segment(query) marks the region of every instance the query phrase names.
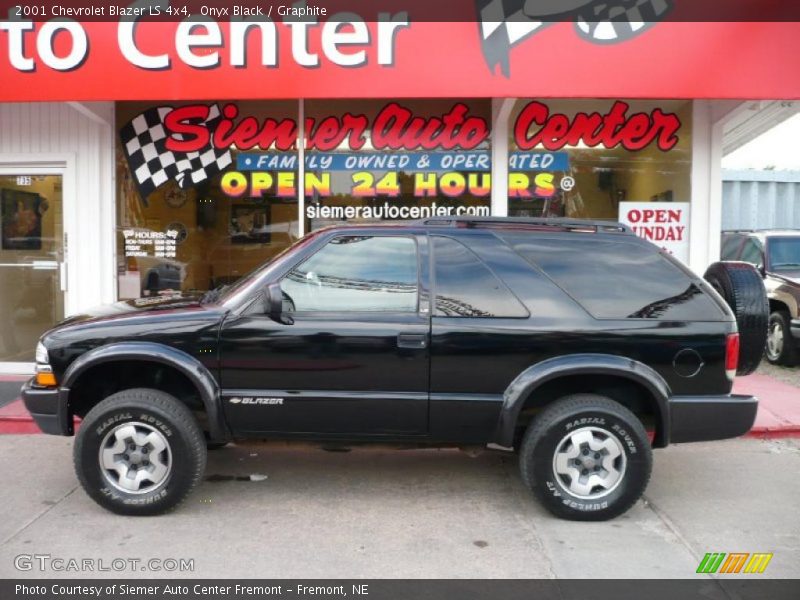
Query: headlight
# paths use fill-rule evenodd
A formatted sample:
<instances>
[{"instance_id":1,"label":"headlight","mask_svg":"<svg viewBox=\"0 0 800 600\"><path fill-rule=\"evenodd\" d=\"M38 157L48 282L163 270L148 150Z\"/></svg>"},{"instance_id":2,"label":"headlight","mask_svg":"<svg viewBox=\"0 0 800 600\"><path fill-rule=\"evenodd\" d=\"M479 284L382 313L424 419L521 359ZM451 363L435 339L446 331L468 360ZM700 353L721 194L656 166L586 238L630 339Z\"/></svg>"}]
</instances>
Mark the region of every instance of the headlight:
<instances>
[{"instance_id":1,"label":"headlight","mask_svg":"<svg viewBox=\"0 0 800 600\"><path fill-rule=\"evenodd\" d=\"M39 342L36 347L35 359L37 364L49 364L49 357L48 352L45 346L40 342Z\"/></svg>"}]
</instances>

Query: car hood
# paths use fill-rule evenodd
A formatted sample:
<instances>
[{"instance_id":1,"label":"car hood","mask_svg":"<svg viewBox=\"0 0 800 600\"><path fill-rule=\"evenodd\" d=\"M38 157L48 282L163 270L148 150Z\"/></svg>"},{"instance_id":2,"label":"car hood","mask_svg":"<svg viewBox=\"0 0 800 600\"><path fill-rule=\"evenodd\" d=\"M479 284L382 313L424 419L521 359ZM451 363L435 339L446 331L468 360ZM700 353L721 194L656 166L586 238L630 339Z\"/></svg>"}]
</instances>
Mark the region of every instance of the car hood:
<instances>
[{"instance_id":1,"label":"car hood","mask_svg":"<svg viewBox=\"0 0 800 600\"><path fill-rule=\"evenodd\" d=\"M768 274L776 279L778 279L797 286L800 286L800 270L789 270L778 272L772 271Z\"/></svg>"},{"instance_id":2,"label":"car hood","mask_svg":"<svg viewBox=\"0 0 800 600\"><path fill-rule=\"evenodd\" d=\"M200 302L200 296L172 296L168 297L155 297L132 299L95 307L68 318L58 324L56 328L69 325L91 321L110 320L127 317L138 314L147 313L174 313L180 311L191 311L204 310L206 306Z\"/></svg>"}]
</instances>

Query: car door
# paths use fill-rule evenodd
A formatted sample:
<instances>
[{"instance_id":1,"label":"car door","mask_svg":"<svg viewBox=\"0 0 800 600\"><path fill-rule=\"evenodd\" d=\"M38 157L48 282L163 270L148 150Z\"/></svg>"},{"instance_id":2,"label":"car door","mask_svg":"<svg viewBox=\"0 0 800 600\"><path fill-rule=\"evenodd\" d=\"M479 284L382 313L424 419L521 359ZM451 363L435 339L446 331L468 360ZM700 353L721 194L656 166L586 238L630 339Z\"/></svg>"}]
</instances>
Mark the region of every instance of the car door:
<instances>
[{"instance_id":1,"label":"car door","mask_svg":"<svg viewBox=\"0 0 800 600\"><path fill-rule=\"evenodd\" d=\"M328 434L350 436L424 435L428 426L428 400L430 316L427 294L427 244L425 236L382 232L378 233L335 235L314 254L292 268L279 279L285 310L280 319L273 319L258 309L225 322L221 332L221 377L224 409L233 430L242 433Z\"/></svg>"},{"instance_id":2,"label":"car door","mask_svg":"<svg viewBox=\"0 0 800 600\"><path fill-rule=\"evenodd\" d=\"M546 343L528 322L529 311L498 275L482 258L492 256L497 264L505 265L524 280L536 278L531 268L491 233L477 231L454 238L446 235L431 235L432 271L431 397L431 435L438 439L480 443L485 442L495 430L503 402L503 393L516 376L538 359Z\"/></svg>"}]
</instances>

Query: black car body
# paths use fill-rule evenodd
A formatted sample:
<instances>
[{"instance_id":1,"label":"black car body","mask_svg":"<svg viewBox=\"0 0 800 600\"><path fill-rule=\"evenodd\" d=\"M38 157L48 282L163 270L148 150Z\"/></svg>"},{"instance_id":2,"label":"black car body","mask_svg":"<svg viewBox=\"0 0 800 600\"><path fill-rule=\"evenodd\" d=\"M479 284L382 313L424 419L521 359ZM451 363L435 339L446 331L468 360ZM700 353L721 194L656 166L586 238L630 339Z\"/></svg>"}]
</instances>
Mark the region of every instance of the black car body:
<instances>
[{"instance_id":1,"label":"black car body","mask_svg":"<svg viewBox=\"0 0 800 600\"><path fill-rule=\"evenodd\" d=\"M42 388L33 380L23 390L26 405L44 432L72 435L74 416L83 417L104 398L128 388L151 388L166 392L190 408L211 443L243 438L332 440L344 443L389 441L419 445L495 445L520 448L524 433L550 404L568 395L598 394L630 410L651 433L652 446L739 436L751 428L758 405L753 397L732 395L731 352L735 352L737 323L729 307L708 284L670 257L619 224L552 220L479 219L439 219L407 224L332 227L310 235L278 257L221 293L199 298L148 298L121 303L69 319L42 337L47 362L38 366L55 377L56 385Z\"/></svg>"}]
</instances>

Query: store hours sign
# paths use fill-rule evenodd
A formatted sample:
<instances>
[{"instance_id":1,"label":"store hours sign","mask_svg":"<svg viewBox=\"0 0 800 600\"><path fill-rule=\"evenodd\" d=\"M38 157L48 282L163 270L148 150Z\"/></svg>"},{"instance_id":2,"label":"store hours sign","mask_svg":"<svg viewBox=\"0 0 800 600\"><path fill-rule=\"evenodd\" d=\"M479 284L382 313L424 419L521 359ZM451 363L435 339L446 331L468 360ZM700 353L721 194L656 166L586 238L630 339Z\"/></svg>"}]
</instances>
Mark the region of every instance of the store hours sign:
<instances>
[{"instance_id":1,"label":"store hours sign","mask_svg":"<svg viewBox=\"0 0 800 600\"><path fill-rule=\"evenodd\" d=\"M639 236L659 246L687 265L689 257L689 230L690 204L686 202L619 202L619 221L628 226Z\"/></svg>"}]
</instances>

